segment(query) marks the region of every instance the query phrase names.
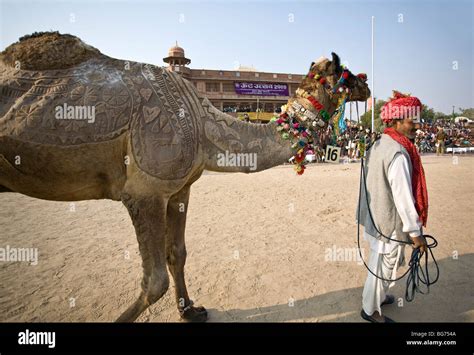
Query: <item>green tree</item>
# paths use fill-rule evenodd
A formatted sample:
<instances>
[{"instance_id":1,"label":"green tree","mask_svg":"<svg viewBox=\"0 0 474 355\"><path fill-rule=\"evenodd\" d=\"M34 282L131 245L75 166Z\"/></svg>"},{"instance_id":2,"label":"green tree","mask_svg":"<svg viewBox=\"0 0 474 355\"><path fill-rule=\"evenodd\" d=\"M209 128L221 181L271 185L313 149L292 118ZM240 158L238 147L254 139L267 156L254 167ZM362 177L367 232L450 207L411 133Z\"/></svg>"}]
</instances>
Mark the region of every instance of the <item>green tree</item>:
<instances>
[{"instance_id":1,"label":"green tree","mask_svg":"<svg viewBox=\"0 0 474 355\"><path fill-rule=\"evenodd\" d=\"M441 112L435 112L434 116L434 120L444 120L451 119L451 116Z\"/></svg>"},{"instance_id":2,"label":"green tree","mask_svg":"<svg viewBox=\"0 0 474 355\"><path fill-rule=\"evenodd\" d=\"M383 128L384 128L383 123L380 117L380 114L382 106L387 102L383 100L376 100L375 105L374 126L375 131L378 132L382 132ZM372 110L369 110L361 116L361 121L360 119L361 124L364 128L368 128L371 129L371 124Z\"/></svg>"},{"instance_id":3,"label":"green tree","mask_svg":"<svg viewBox=\"0 0 474 355\"><path fill-rule=\"evenodd\" d=\"M472 108L464 109L460 108L461 112L460 116L466 117L470 119L474 119L474 108Z\"/></svg>"},{"instance_id":4,"label":"green tree","mask_svg":"<svg viewBox=\"0 0 474 355\"><path fill-rule=\"evenodd\" d=\"M425 105L422 105L421 118L422 120L423 118L425 122L429 122L430 123L433 121L435 117L435 113L433 109Z\"/></svg>"}]
</instances>

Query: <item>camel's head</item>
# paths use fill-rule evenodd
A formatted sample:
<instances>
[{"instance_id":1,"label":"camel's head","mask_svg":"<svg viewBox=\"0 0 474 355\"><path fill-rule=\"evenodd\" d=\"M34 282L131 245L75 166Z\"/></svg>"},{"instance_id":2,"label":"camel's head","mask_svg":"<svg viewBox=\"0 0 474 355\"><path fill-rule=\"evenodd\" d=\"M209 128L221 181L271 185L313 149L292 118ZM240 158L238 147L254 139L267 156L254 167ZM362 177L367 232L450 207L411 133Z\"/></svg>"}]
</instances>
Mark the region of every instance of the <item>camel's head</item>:
<instances>
[{"instance_id":1,"label":"camel's head","mask_svg":"<svg viewBox=\"0 0 474 355\"><path fill-rule=\"evenodd\" d=\"M301 121L310 122L315 128L323 130L327 127L329 119L339 105L344 101L366 101L370 96L370 91L367 84L367 78L365 74L353 75L348 69L341 65L339 57L334 53L332 53L332 60L323 57L312 63L306 76L293 96L289 101L287 106L288 110L296 112Z\"/></svg>"},{"instance_id":2,"label":"camel's head","mask_svg":"<svg viewBox=\"0 0 474 355\"><path fill-rule=\"evenodd\" d=\"M332 52L332 60L322 57L311 64L308 74L301 84L301 87L319 96L322 95L326 96L331 102L336 103L344 92L347 94L347 101L366 101L370 96L370 91L367 82L367 76L364 74L353 75L351 71L340 63L340 57L336 54Z\"/></svg>"}]
</instances>

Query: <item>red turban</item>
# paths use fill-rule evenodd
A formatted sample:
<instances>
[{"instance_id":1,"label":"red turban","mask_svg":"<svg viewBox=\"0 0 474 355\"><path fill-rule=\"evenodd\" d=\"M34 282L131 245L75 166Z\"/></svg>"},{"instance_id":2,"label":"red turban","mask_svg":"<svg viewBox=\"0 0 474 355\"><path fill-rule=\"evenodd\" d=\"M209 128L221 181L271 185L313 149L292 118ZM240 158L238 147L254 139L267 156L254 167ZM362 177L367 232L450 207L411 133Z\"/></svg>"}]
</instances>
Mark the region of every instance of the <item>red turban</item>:
<instances>
[{"instance_id":1,"label":"red turban","mask_svg":"<svg viewBox=\"0 0 474 355\"><path fill-rule=\"evenodd\" d=\"M407 94L403 94L399 92L394 90L393 92L393 96L382 108L381 113L381 117L384 123L386 124L390 122L394 119L402 119L410 117L415 119L419 119L421 114L422 104L418 98L411 96Z\"/></svg>"}]
</instances>

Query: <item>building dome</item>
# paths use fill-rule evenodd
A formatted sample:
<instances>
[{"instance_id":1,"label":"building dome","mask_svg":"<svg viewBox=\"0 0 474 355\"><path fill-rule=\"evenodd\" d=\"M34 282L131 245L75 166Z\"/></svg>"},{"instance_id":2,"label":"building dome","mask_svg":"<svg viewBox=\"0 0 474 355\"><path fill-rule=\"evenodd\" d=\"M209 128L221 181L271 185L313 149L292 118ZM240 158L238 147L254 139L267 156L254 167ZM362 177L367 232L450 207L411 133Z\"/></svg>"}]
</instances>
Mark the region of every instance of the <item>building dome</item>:
<instances>
[{"instance_id":1,"label":"building dome","mask_svg":"<svg viewBox=\"0 0 474 355\"><path fill-rule=\"evenodd\" d=\"M171 47L168 52L168 56L171 57L185 57L185 54L184 49L176 45L176 46Z\"/></svg>"},{"instance_id":2,"label":"building dome","mask_svg":"<svg viewBox=\"0 0 474 355\"><path fill-rule=\"evenodd\" d=\"M176 64L185 65L190 64L191 60L185 57L185 52L183 48L178 46L178 44L176 41L176 45L170 48L168 52L168 56L165 58L163 58L163 61L169 64Z\"/></svg>"}]
</instances>

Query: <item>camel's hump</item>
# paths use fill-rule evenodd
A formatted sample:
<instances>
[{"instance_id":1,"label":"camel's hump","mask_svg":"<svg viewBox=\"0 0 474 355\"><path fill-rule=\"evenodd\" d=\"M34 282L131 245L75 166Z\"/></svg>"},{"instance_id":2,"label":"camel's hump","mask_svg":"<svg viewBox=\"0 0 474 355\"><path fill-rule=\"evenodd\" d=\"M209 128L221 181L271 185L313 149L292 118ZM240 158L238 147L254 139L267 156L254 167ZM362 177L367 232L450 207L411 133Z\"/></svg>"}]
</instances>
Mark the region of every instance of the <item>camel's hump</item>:
<instances>
[{"instance_id":1,"label":"camel's hump","mask_svg":"<svg viewBox=\"0 0 474 355\"><path fill-rule=\"evenodd\" d=\"M61 34L57 32L36 32L30 35L21 37L19 41L7 47L4 51L0 53L0 59L6 66L17 66L24 70L45 70L66 69L77 65L91 58L103 56L99 50L85 43L77 37L67 34Z\"/></svg>"}]
</instances>

